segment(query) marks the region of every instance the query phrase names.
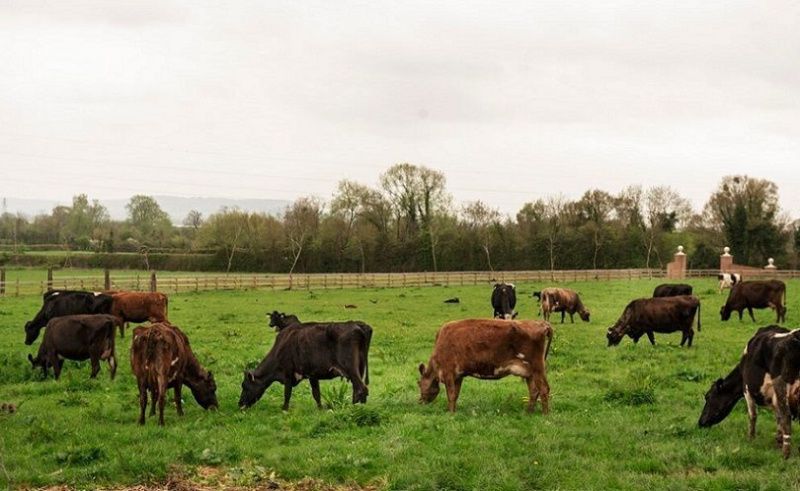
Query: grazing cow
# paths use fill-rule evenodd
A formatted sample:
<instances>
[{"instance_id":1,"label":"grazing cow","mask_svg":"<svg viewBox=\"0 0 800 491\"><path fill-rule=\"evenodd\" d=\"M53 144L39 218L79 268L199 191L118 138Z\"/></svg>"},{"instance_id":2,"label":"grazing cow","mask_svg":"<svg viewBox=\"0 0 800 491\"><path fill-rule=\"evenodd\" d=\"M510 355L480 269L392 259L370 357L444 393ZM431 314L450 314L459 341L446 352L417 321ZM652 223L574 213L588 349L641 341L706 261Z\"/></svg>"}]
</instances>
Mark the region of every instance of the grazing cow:
<instances>
[{"instance_id":1,"label":"grazing cow","mask_svg":"<svg viewBox=\"0 0 800 491\"><path fill-rule=\"evenodd\" d=\"M739 363L725 378L716 380L705 395L705 404L698 423L700 427L710 427L724 420L743 396L746 400L749 419L749 438L754 439L757 415L757 406L770 406L776 413L777 426L776 443L783 451L784 458L788 458L791 450L791 418L797 418L800 405L800 330L793 331L774 325L759 329L753 337L748 341Z\"/></svg>"},{"instance_id":2,"label":"grazing cow","mask_svg":"<svg viewBox=\"0 0 800 491\"><path fill-rule=\"evenodd\" d=\"M136 377L139 391L140 413L138 424L144 425L148 389L151 395L151 417L155 414L156 402L159 410L159 425L164 426L164 410L167 388L174 388L174 396L178 415L183 416L181 390L183 385L189 387L197 403L205 409L214 409L218 407L215 381L211 371L206 371L197 360L190 346L188 338L179 328L168 323L156 323L149 326L140 326L135 329L131 350L131 368Z\"/></svg>"},{"instance_id":3,"label":"grazing cow","mask_svg":"<svg viewBox=\"0 0 800 491\"><path fill-rule=\"evenodd\" d=\"M752 309L772 308L776 311L777 323L785 322L786 314L785 300L786 296L786 286L784 282L777 280L768 280L764 281L749 281L739 283L731 289L727 301L721 308L720 313L722 322L729 320L732 312L738 312L740 321L746 308L752 320L756 322Z\"/></svg>"},{"instance_id":4,"label":"grazing cow","mask_svg":"<svg viewBox=\"0 0 800 491\"><path fill-rule=\"evenodd\" d=\"M440 383L444 384L447 395L449 412L455 412L463 378L468 376L483 379L499 379L509 375L520 376L526 380L529 392L527 411L533 412L538 397L542 400L542 412L546 414L549 409L549 386L546 376L546 359L552 339L552 327L545 321L520 321L468 319L446 323L437 333L433 352L427 365L419 364L420 380L420 402L430 403L438 396Z\"/></svg>"},{"instance_id":5,"label":"grazing cow","mask_svg":"<svg viewBox=\"0 0 800 491\"><path fill-rule=\"evenodd\" d=\"M653 298L664 297L668 297L688 295L693 295L693 286L686 284L661 284L654 289Z\"/></svg>"},{"instance_id":6,"label":"grazing cow","mask_svg":"<svg viewBox=\"0 0 800 491\"><path fill-rule=\"evenodd\" d=\"M319 381L344 376L353 386L352 403L365 403L368 395L368 353L372 335L372 328L363 322L353 321L338 323L299 322L296 317L273 312L270 325L274 325L278 331L273 347L256 369L245 371L239 405L243 409L254 405L273 382L284 384L284 399L283 410L288 410L293 387L305 378L309 379L313 396L318 408L322 408Z\"/></svg>"},{"instance_id":7,"label":"grazing cow","mask_svg":"<svg viewBox=\"0 0 800 491\"><path fill-rule=\"evenodd\" d=\"M32 321L27 322L25 326L26 337L25 344L30 345L36 340L41 329L53 318L62 316L84 314L110 314L112 303L112 296L100 293L79 291L57 290L48 292L43 295L43 305Z\"/></svg>"},{"instance_id":8,"label":"grazing cow","mask_svg":"<svg viewBox=\"0 0 800 491\"><path fill-rule=\"evenodd\" d=\"M732 289L734 286L742 281L742 276L738 273L718 273L719 286L718 293L721 294L723 289Z\"/></svg>"},{"instance_id":9,"label":"grazing cow","mask_svg":"<svg viewBox=\"0 0 800 491\"><path fill-rule=\"evenodd\" d=\"M691 347L694 334L692 325L696 314L698 332L701 328L700 313L700 300L693 296L674 297L644 298L631 301L626 307L618 320L607 332L608 346L618 345L625 334L633 339L634 343L638 343L640 337L646 334L652 345L655 345L654 333L670 333L678 331L682 332L681 347L688 341L688 347Z\"/></svg>"},{"instance_id":10,"label":"grazing cow","mask_svg":"<svg viewBox=\"0 0 800 491\"><path fill-rule=\"evenodd\" d=\"M510 283L498 283L494 285L491 300L494 311L493 317L497 318L510 319L516 318L517 314L514 310L516 303L516 298L515 285Z\"/></svg>"},{"instance_id":11,"label":"grazing cow","mask_svg":"<svg viewBox=\"0 0 800 491\"><path fill-rule=\"evenodd\" d=\"M116 291L108 293L112 296L112 302L111 313L122 319L125 324L132 322L139 323L149 321L154 323L167 321L168 305L168 296L159 292ZM122 323L120 326L120 335L124 338L124 329Z\"/></svg>"},{"instance_id":12,"label":"grazing cow","mask_svg":"<svg viewBox=\"0 0 800 491\"><path fill-rule=\"evenodd\" d=\"M100 360L108 361L111 379L115 377L116 367L114 332L119 321L116 317L105 314L94 315L70 315L53 318L47 324L36 358L29 354L28 358L34 368L40 366L46 378L48 367L53 367L55 380L59 379L63 363L62 358L81 361L91 359L91 378L95 378L100 370Z\"/></svg>"},{"instance_id":13,"label":"grazing cow","mask_svg":"<svg viewBox=\"0 0 800 491\"><path fill-rule=\"evenodd\" d=\"M561 288L546 288L540 292L541 303L540 310L545 321L549 321L552 312L561 312L561 323L564 324L565 314L569 313L572 324L574 322L574 314L578 313L581 319L586 322L590 322L590 312L586 309L577 293L571 289Z\"/></svg>"}]
</instances>

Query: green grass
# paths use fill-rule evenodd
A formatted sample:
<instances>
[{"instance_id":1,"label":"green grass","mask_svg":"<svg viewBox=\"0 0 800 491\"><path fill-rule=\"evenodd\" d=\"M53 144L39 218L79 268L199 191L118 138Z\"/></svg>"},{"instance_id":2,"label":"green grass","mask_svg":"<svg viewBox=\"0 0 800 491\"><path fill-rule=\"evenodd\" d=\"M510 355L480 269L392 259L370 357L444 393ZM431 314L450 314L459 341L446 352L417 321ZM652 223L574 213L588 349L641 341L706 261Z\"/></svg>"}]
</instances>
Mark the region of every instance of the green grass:
<instances>
[{"instance_id":1,"label":"green grass","mask_svg":"<svg viewBox=\"0 0 800 491\"><path fill-rule=\"evenodd\" d=\"M719 321L718 311L724 297L715 294L712 280L693 281L703 302L703 329L690 349L679 347L680 334L656 335L658 345L652 348L645 338L636 346L626 337L618 348L606 348L605 331L630 299L649 295L657 280L573 283L592 312L592 323L558 324L547 370L552 392L550 416L524 413L525 386L516 376L497 381L465 380L457 414L447 414L444 396L428 406L418 405L417 364L428 359L436 330L446 320L489 315L489 287L283 291L210 292L172 296L169 316L188 333L199 360L216 374L221 410L205 413L184 390L186 415L181 419L170 406L163 429L150 419L144 427L137 426L137 393L128 360L130 337L118 342L119 369L116 381L109 381L105 364L98 379L89 381L89 365L67 362L60 381L42 380L24 358L35 348L23 346L23 324L37 312L39 297L0 298L0 401L21 404L16 414L0 414L0 455L13 487L69 484L79 488L160 481L176 466L187 469L214 465L240 484L253 484L273 471L283 479L317 478L330 483L384 483L390 489L500 490L544 489L787 489L800 483L800 458L796 452L787 463L773 447L774 418L762 410L756 441L748 442L743 402L722 424L707 431L696 428L704 392L713 380L729 372L755 328L775 320L771 312L758 311L759 324ZM306 381L296 388L289 412L281 412L282 390L276 385L247 413L236 409L243 370L260 361L275 339L263 313L276 309L296 313L301 319L324 320L359 318L375 328L370 358L371 388L367 406L349 406L349 388L339 381L322 382L324 401L333 409L317 411ZM535 316L531 291L547 285L518 284L518 309L526 319ZM800 282L790 282L789 325L795 325L800 306ZM460 306L441 303L454 295L462 299ZM357 304L358 310L344 310L343 304ZM0 485L8 484L0 468Z\"/></svg>"}]
</instances>

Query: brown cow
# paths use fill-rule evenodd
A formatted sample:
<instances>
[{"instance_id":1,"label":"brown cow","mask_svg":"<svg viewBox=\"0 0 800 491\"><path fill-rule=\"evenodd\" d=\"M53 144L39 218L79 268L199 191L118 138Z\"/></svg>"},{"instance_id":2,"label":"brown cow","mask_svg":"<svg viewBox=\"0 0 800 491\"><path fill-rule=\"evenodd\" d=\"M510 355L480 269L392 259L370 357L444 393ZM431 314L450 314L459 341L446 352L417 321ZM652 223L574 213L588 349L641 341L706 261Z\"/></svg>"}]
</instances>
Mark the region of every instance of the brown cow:
<instances>
[{"instance_id":1,"label":"brown cow","mask_svg":"<svg viewBox=\"0 0 800 491\"><path fill-rule=\"evenodd\" d=\"M516 375L525 379L529 389L528 411L533 412L537 399L541 398L542 412L546 414L549 409L549 387L546 376L546 358L552 338L552 329L549 323L542 321L523 321L492 319L470 319L445 323L436 335L435 346L427 366L419 364L421 402L430 403L438 396L440 382L444 384L447 392L449 411L455 412L462 381L467 376L484 379L499 379L509 375Z\"/></svg>"},{"instance_id":2,"label":"brown cow","mask_svg":"<svg viewBox=\"0 0 800 491\"><path fill-rule=\"evenodd\" d=\"M549 321L551 312L561 312L561 323L564 324L565 314L569 313L572 324L574 322L574 314L578 313L581 319L588 323L590 319L590 312L586 309L577 293L571 289L561 288L546 288L541 291L540 297L541 299L541 311L545 321Z\"/></svg>"},{"instance_id":3,"label":"brown cow","mask_svg":"<svg viewBox=\"0 0 800 491\"><path fill-rule=\"evenodd\" d=\"M164 425L164 408L167 388L173 388L178 415L183 415L181 396L181 389L184 384L188 386L197 402L205 409L216 408L218 404L215 392L216 386L212 372L206 370L199 364L190 347L188 338L178 327L165 323L157 323L149 326L140 326L135 329L131 350L131 367L137 379L139 391L140 411L139 424L144 424L148 389L152 398L151 416L155 414L155 406L157 400L159 412L159 425Z\"/></svg>"},{"instance_id":4,"label":"brown cow","mask_svg":"<svg viewBox=\"0 0 800 491\"><path fill-rule=\"evenodd\" d=\"M163 322L167 321L168 307L168 298L165 294L158 292L114 291L109 293L112 297L112 301L111 314L117 316L126 324L130 322L139 323L148 321L153 322ZM123 325L120 325L120 335L124 338L124 330Z\"/></svg>"},{"instance_id":5,"label":"brown cow","mask_svg":"<svg viewBox=\"0 0 800 491\"><path fill-rule=\"evenodd\" d=\"M731 290L725 304L720 310L721 320L725 321L729 320L732 312L738 312L740 321L746 308L752 320L756 322L753 313L753 308L761 309L766 308L771 308L775 310L777 315L777 323L785 322L786 310L785 304L786 296L786 286L784 282L777 280L768 280L764 281L749 281L737 283Z\"/></svg>"},{"instance_id":6,"label":"brown cow","mask_svg":"<svg viewBox=\"0 0 800 491\"><path fill-rule=\"evenodd\" d=\"M696 315L698 331L701 331L700 310L700 303L699 298L692 296L644 298L631 301L626 307L620 317L613 326L608 328L607 332L608 346L613 346L619 344L622 338L627 334L636 344L643 335L647 336L652 345L655 345L654 333L670 333L678 331L682 332L681 346L688 342L688 347L692 346L694 332L692 325Z\"/></svg>"}]
</instances>

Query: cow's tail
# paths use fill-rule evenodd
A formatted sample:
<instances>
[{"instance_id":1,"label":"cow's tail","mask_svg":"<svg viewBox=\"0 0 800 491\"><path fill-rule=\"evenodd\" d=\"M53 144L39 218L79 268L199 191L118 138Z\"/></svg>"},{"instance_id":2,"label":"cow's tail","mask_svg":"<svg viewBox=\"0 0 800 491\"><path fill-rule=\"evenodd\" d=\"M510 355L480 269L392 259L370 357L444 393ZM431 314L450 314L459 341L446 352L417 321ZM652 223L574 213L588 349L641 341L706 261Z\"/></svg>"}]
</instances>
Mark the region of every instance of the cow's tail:
<instances>
[{"instance_id":1,"label":"cow's tail","mask_svg":"<svg viewBox=\"0 0 800 491\"><path fill-rule=\"evenodd\" d=\"M545 336L547 339L547 344L544 357L546 361L552 344L553 333L553 329L548 322L546 329Z\"/></svg>"},{"instance_id":2,"label":"cow's tail","mask_svg":"<svg viewBox=\"0 0 800 491\"><path fill-rule=\"evenodd\" d=\"M699 333L701 330L701 309L702 303L698 301L697 312L697 327Z\"/></svg>"},{"instance_id":3,"label":"cow's tail","mask_svg":"<svg viewBox=\"0 0 800 491\"><path fill-rule=\"evenodd\" d=\"M368 358L369 350L373 331L371 327L365 323L361 323L361 328L364 335L364 360L364 381L365 385L369 385L369 379Z\"/></svg>"}]
</instances>

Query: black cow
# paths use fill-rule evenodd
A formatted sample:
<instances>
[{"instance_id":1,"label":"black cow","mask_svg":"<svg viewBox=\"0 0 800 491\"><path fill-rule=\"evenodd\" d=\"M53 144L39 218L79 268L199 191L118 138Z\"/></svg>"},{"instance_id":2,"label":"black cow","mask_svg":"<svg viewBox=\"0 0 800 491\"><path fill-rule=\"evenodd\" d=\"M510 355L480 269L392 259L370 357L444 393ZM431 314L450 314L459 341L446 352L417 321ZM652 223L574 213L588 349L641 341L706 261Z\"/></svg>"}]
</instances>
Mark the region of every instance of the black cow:
<instances>
[{"instance_id":1,"label":"black cow","mask_svg":"<svg viewBox=\"0 0 800 491\"><path fill-rule=\"evenodd\" d=\"M108 360L111 378L115 377L116 367L114 332L115 327L121 323L119 319L111 315L98 314L96 315L73 315L58 317L50 320L47 324L43 340L34 359L29 353L28 358L34 368L38 366L42 367L43 374L46 378L48 367L53 367L55 379L59 379L63 362L62 358L73 360L91 360L91 378L95 378L100 369L100 360Z\"/></svg>"},{"instance_id":2,"label":"black cow","mask_svg":"<svg viewBox=\"0 0 800 491\"><path fill-rule=\"evenodd\" d=\"M722 322L729 320L732 312L737 311L741 322L743 315L743 310L747 310L752 320L756 322L753 313L753 309L773 308L776 312L778 323L785 322L786 310L785 304L786 298L786 286L784 282L777 280L766 280L764 281L749 281L738 283L732 288L725 304L721 308L720 313Z\"/></svg>"},{"instance_id":3,"label":"black cow","mask_svg":"<svg viewBox=\"0 0 800 491\"><path fill-rule=\"evenodd\" d=\"M491 301L494 311L493 317L495 318L512 319L518 315L514 310L516 303L516 297L515 286L510 283L498 283L494 285Z\"/></svg>"},{"instance_id":4,"label":"black cow","mask_svg":"<svg viewBox=\"0 0 800 491\"><path fill-rule=\"evenodd\" d=\"M793 331L774 325L759 329L748 342L739 362L728 375L715 381L705 395L705 404L698 423L700 427L710 427L724 420L743 396L746 400L749 419L749 439L754 438L757 414L757 406L771 406L775 410L778 427L775 441L783 450L784 457L788 458L791 448L791 418L797 418L800 405L800 330Z\"/></svg>"},{"instance_id":5,"label":"black cow","mask_svg":"<svg viewBox=\"0 0 800 491\"><path fill-rule=\"evenodd\" d=\"M349 380L353 387L352 401L365 403L368 395L368 354L373 328L359 320L339 323L293 323L280 327L272 348L255 370L245 371L239 405L243 409L254 405L273 382L284 384L284 399L283 410L288 410L293 387L305 378L309 379L313 396L318 407L321 407L319 380L326 380L341 376Z\"/></svg>"},{"instance_id":6,"label":"black cow","mask_svg":"<svg viewBox=\"0 0 800 491\"><path fill-rule=\"evenodd\" d=\"M688 295L693 295L693 286L686 284L661 284L655 288L652 296L655 298L662 297L668 297Z\"/></svg>"},{"instance_id":7,"label":"black cow","mask_svg":"<svg viewBox=\"0 0 800 491\"><path fill-rule=\"evenodd\" d=\"M277 311L272 311L274 312L266 314L270 319L269 326L275 328L276 331L279 331L284 328L292 324L301 324L297 316L292 314L288 315Z\"/></svg>"},{"instance_id":8,"label":"black cow","mask_svg":"<svg viewBox=\"0 0 800 491\"><path fill-rule=\"evenodd\" d=\"M111 312L113 300L110 295L99 293L79 291L58 290L48 292L43 295L43 305L32 321L27 322L25 326L26 339L25 344L30 345L36 340L41 329L52 319L60 316L86 314L107 314Z\"/></svg>"},{"instance_id":9,"label":"black cow","mask_svg":"<svg viewBox=\"0 0 800 491\"><path fill-rule=\"evenodd\" d=\"M607 332L608 346L617 345L626 333L636 344L641 336L646 334L652 345L655 345L654 333L670 333L678 331L682 332L681 347L688 341L688 346L691 347L694 334L692 325L696 314L698 331L701 329L700 312L700 300L693 296L674 297L646 298L634 300L628 304L618 320Z\"/></svg>"}]
</instances>

